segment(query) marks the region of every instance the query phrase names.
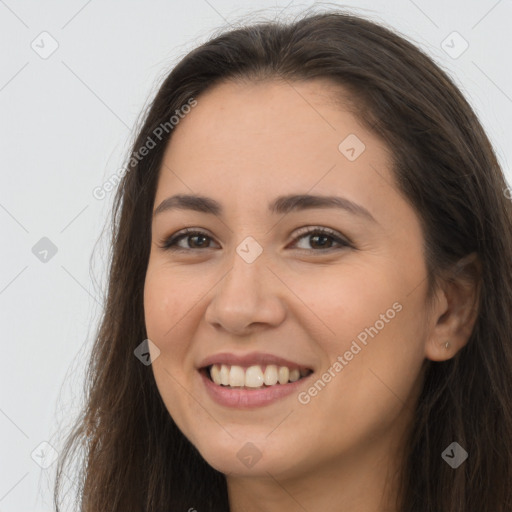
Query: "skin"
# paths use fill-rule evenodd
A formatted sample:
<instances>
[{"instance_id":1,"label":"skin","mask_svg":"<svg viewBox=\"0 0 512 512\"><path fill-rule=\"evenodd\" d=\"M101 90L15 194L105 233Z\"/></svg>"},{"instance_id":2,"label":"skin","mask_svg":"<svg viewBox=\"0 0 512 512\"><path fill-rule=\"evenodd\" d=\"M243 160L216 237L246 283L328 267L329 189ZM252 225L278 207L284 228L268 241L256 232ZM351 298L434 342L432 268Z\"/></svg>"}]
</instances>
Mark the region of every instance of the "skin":
<instances>
[{"instance_id":1,"label":"skin","mask_svg":"<svg viewBox=\"0 0 512 512\"><path fill-rule=\"evenodd\" d=\"M439 288L431 315L427 309L426 269L423 251L423 235L418 216L393 183L390 149L332 98L344 92L323 80L289 84L276 81L219 84L199 97L197 106L178 124L166 149L153 209L172 194L201 194L220 201L225 211L221 216L187 210L169 210L153 217L151 250L144 291L145 316L148 338L161 350L152 365L158 389L168 410L181 430L211 466L226 474L231 511L391 511L396 493L396 475L402 462L404 436L410 428L427 361L452 358L467 342L474 320L470 306L473 289L457 282ZM268 405L250 410L222 406L210 400L196 367L203 358L221 352L267 352L310 366L316 373L300 389L305 392L347 350L360 333L377 322L396 302L403 307L361 349L307 404L301 404L296 393ZM275 215L268 212L266 204L277 196L294 193L343 196L365 207L376 218L374 222L340 209L310 209ZM329 227L354 245L345 248L329 237L325 249L313 235L296 235L298 228ZM165 239L186 227L204 231L209 238L186 237L181 240L182 253L160 248ZM337 146L350 134L355 134L367 146L357 159L349 161ZM253 263L247 263L235 250L248 235L254 238L264 251ZM249 468L236 455L249 440L256 446L262 457Z\"/></svg>"}]
</instances>

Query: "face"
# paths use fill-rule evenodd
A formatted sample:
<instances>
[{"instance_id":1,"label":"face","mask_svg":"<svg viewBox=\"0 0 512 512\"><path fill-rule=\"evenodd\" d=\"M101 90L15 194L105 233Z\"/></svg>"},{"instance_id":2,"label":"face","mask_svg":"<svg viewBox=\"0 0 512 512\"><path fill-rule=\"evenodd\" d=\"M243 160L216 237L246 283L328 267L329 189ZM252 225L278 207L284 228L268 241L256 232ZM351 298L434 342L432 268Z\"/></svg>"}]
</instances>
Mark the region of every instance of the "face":
<instances>
[{"instance_id":1,"label":"face","mask_svg":"<svg viewBox=\"0 0 512 512\"><path fill-rule=\"evenodd\" d=\"M153 211L172 195L197 195L216 202L201 210L196 201L167 202L153 218L151 250L144 290L146 330L152 343L153 371L160 394L173 420L211 466L226 474L292 477L368 455L385 454L410 422L410 407L419 390L429 326L425 311L426 279L422 233L418 217L393 183L390 149L331 99L341 91L320 80L289 85L277 82L250 84L222 83L199 97L197 106L176 127L164 156ZM215 377L230 386L213 383L207 367L216 362ZM298 194L318 197L307 201L279 199ZM337 202L321 202L327 197L338 197Z\"/></svg>"}]
</instances>

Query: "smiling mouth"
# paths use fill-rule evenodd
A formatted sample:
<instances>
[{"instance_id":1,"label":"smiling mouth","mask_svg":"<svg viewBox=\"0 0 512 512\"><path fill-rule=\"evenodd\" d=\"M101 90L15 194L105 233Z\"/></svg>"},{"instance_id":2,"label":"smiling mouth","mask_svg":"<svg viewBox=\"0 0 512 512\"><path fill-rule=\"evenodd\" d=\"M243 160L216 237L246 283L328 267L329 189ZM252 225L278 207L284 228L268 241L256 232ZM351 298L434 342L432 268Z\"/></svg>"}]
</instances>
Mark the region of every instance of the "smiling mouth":
<instances>
[{"instance_id":1,"label":"smiling mouth","mask_svg":"<svg viewBox=\"0 0 512 512\"><path fill-rule=\"evenodd\" d=\"M307 377L313 373L313 370L306 368L293 368L291 369L286 366L274 365L256 365L245 367L234 365L215 364L202 368L200 371L211 381L219 386L235 389L256 389L267 388L275 386L281 386L298 381Z\"/></svg>"}]
</instances>

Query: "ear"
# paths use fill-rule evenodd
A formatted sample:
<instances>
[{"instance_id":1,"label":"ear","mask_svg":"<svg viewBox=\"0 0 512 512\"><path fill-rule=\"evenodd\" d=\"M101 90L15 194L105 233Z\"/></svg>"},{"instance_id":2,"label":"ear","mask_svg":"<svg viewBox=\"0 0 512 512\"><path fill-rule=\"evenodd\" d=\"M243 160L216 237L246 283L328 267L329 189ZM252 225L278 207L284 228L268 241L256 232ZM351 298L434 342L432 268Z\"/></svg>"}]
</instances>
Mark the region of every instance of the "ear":
<instances>
[{"instance_id":1,"label":"ear","mask_svg":"<svg viewBox=\"0 0 512 512\"><path fill-rule=\"evenodd\" d=\"M444 361L453 357L468 342L478 315L482 269L481 263L476 253L472 253L458 261L454 269L442 280L442 284L438 290L436 299L430 316L429 331L425 345L425 358L435 361ZM448 348L445 346L448 341Z\"/></svg>"}]
</instances>

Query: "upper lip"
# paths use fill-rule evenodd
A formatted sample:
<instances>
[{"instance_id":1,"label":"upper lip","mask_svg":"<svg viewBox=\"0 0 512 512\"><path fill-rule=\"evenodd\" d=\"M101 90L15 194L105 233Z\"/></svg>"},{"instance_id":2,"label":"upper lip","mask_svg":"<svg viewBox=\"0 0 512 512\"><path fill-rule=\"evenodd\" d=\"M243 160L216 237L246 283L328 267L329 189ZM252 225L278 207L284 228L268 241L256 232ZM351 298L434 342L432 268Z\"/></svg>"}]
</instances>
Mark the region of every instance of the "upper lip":
<instances>
[{"instance_id":1,"label":"upper lip","mask_svg":"<svg viewBox=\"0 0 512 512\"><path fill-rule=\"evenodd\" d=\"M198 367L201 369L216 364L237 365L241 366L264 365L274 364L280 366L285 366L291 369L297 368L300 369L311 369L310 367L269 353L254 352L245 354L238 354L224 352L212 355L207 357L200 362Z\"/></svg>"}]
</instances>

